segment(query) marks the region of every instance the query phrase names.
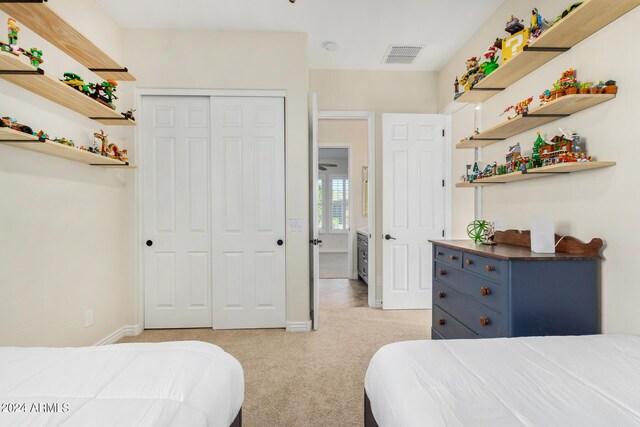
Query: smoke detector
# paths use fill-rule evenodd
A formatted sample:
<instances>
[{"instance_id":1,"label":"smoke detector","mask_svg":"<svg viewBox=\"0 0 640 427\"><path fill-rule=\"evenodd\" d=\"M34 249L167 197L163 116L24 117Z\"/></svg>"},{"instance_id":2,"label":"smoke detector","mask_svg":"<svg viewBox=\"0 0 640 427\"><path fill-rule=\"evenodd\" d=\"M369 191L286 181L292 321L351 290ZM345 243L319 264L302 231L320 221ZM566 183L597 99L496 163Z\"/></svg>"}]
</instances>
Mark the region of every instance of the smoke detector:
<instances>
[{"instance_id":1,"label":"smoke detector","mask_svg":"<svg viewBox=\"0 0 640 427\"><path fill-rule=\"evenodd\" d=\"M330 52L336 51L338 47L337 43L336 43L332 41L326 41L321 44L321 45L324 49Z\"/></svg>"},{"instance_id":2,"label":"smoke detector","mask_svg":"<svg viewBox=\"0 0 640 427\"><path fill-rule=\"evenodd\" d=\"M419 45L391 45L388 49L383 58L382 63L385 64L412 64L418 55L424 47Z\"/></svg>"}]
</instances>

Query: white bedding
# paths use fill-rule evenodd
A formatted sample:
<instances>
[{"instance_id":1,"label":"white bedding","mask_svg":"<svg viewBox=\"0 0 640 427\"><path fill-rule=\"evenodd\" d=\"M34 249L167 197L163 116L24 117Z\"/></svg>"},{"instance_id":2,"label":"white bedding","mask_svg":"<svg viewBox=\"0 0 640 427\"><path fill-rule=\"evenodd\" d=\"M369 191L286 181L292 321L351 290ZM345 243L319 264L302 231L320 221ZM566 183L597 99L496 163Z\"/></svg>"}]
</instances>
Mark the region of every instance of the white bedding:
<instances>
[{"instance_id":1,"label":"white bedding","mask_svg":"<svg viewBox=\"0 0 640 427\"><path fill-rule=\"evenodd\" d=\"M238 414L244 400L244 380L242 368L238 361L215 345L189 341L146 344L122 344L97 347L75 348L0 348L0 425L5 426L204 426L228 427Z\"/></svg>"},{"instance_id":2,"label":"white bedding","mask_svg":"<svg viewBox=\"0 0 640 427\"><path fill-rule=\"evenodd\" d=\"M598 335L577 337L540 337L482 340L415 341L395 343L381 348L371 360L365 379L365 389L370 400L373 414L380 427L449 426L640 426L640 337L628 336Z\"/></svg>"}]
</instances>

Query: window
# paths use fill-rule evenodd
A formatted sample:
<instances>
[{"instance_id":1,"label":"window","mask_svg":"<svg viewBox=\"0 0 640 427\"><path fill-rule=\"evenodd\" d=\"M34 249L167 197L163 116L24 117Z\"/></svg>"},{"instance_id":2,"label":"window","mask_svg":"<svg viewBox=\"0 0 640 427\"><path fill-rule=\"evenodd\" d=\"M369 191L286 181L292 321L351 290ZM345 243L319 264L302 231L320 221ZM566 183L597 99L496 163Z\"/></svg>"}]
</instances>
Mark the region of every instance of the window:
<instances>
[{"instance_id":1,"label":"window","mask_svg":"<svg viewBox=\"0 0 640 427\"><path fill-rule=\"evenodd\" d=\"M349 216L348 208L349 194L349 185L347 177L331 177L331 231L344 231L348 230Z\"/></svg>"},{"instance_id":2,"label":"window","mask_svg":"<svg viewBox=\"0 0 640 427\"><path fill-rule=\"evenodd\" d=\"M323 233L339 232L347 232L349 228L349 181L346 175L324 175L319 178L317 183L318 199L318 225L319 231Z\"/></svg>"}]
</instances>

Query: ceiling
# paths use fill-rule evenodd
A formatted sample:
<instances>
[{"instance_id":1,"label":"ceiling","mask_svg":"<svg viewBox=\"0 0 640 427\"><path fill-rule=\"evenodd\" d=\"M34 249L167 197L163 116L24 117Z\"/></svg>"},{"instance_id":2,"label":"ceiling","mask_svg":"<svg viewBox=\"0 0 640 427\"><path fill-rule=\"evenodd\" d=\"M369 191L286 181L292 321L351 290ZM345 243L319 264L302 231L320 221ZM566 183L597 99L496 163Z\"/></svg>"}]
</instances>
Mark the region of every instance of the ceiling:
<instances>
[{"instance_id":1,"label":"ceiling","mask_svg":"<svg viewBox=\"0 0 640 427\"><path fill-rule=\"evenodd\" d=\"M497 8L503 0L300 0L293 4L286 0L97 0L123 28L154 29L211 29L218 30L303 32L309 34L309 69L324 69L439 70L447 61ZM426 46L412 65L386 65L381 62L390 44L415 44ZM331 53L320 45L327 40L337 43L338 49Z\"/></svg>"}]
</instances>

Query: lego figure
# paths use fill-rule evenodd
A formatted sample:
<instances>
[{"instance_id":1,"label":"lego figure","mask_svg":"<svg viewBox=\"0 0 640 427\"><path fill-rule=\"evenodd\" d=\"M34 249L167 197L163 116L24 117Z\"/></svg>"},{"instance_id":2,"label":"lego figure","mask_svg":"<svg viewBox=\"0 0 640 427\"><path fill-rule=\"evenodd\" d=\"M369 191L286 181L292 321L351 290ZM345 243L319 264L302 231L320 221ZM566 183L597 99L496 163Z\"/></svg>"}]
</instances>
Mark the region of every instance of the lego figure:
<instances>
[{"instance_id":1,"label":"lego figure","mask_svg":"<svg viewBox=\"0 0 640 427\"><path fill-rule=\"evenodd\" d=\"M455 79L454 86L455 94L458 94L459 92L459 82L458 77L457 75Z\"/></svg>"},{"instance_id":2,"label":"lego figure","mask_svg":"<svg viewBox=\"0 0 640 427\"><path fill-rule=\"evenodd\" d=\"M530 29L530 41L538 37L542 34L543 29L543 25L545 22L541 14L539 13L537 8L532 9L532 15Z\"/></svg>"},{"instance_id":3,"label":"lego figure","mask_svg":"<svg viewBox=\"0 0 640 427\"><path fill-rule=\"evenodd\" d=\"M7 21L8 27L8 35L9 45L16 45L18 40L18 33L20 30L20 26L19 28L16 24L16 20L13 18L9 17Z\"/></svg>"},{"instance_id":4,"label":"lego figure","mask_svg":"<svg viewBox=\"0 0 640 427\"><path fill-rule=\"evenodd\" d=\"M39 68L42 63L44 62L42 58L42 51L36 48L31 48L30 51L30 55L28 55L30 59L31 64L36 68Z\"/></svg>"}]
</instances>

